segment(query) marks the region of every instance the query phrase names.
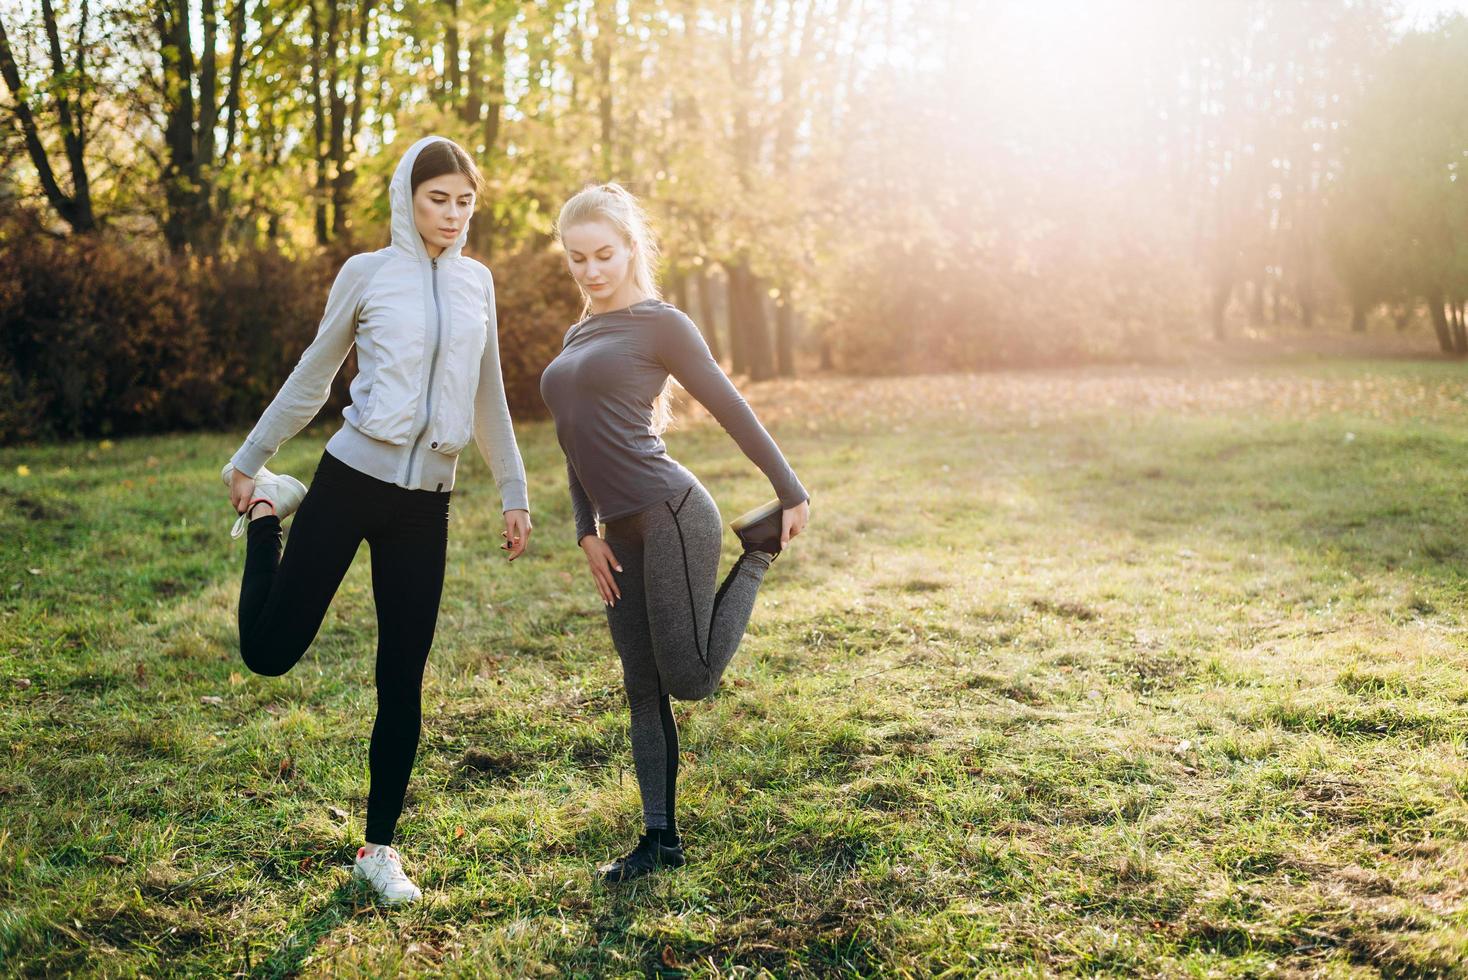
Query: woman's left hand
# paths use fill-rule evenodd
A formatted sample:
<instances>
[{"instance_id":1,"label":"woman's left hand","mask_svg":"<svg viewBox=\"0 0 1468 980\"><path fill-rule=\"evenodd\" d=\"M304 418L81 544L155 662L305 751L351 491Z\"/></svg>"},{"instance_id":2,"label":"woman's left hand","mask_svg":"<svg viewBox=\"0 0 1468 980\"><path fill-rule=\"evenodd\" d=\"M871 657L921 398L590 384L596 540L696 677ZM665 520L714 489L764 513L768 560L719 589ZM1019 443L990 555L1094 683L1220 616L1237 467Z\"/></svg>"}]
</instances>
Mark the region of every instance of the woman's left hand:
<instances>
[{"instance_id":1,"label":"woman's left hand","mask_svg":"<svg viewBox=\"0 0 1468 980\"><path fill-rule=\"evenodd\" d=\"M509 552L508 558L511 561L523 554L528 546L530 536L533 528L528 510L515 509L504 512L505 528L501 533L506 542L501 547Z\"/></svg>"},{"instance_id":2,"label":"woman's left hand","mask_svg":"<svg viewBox=\"0 0 1468 980\"><path fill-rule=\"evenodd\" d=\"M803 532L809 521L810 508L808 500L793 507L785 508L782 512L782 526L781 549L788 547L790 539Z\"/></svg>"}]
</instances>

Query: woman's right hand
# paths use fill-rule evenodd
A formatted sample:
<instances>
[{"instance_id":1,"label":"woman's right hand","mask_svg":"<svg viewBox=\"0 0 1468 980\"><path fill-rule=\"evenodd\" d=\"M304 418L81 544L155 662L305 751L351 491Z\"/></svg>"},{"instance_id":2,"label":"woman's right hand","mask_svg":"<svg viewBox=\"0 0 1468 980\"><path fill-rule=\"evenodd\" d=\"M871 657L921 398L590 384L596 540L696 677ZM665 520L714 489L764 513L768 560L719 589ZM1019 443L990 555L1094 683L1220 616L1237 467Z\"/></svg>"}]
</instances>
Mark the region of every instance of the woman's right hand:
<instances>
[{"instance_id":1,"label":"woman's right hand","mask_svg":"<svg viewBox=\"0 0 1468 980\"><path fill-rule=\"evenodd\" d=\"M235 468L231 474L231 483L229 491L232 504L238 514L244 512L254 494L255 482L254 478L247 476Z\"/></svg>"},{"instance_id":2,"label":"woman's right hand","mask_svg":"<svg viewBox=\"0 0 1468 980\"><path fill-rule=\"evenodd\" d=\"M596 534L587 534L581 538L579 543L588 560L592 577L605 604L613 607L617 600L621 598L613 573L623 571L609 545Z\"/></svg>"}]
</instances>

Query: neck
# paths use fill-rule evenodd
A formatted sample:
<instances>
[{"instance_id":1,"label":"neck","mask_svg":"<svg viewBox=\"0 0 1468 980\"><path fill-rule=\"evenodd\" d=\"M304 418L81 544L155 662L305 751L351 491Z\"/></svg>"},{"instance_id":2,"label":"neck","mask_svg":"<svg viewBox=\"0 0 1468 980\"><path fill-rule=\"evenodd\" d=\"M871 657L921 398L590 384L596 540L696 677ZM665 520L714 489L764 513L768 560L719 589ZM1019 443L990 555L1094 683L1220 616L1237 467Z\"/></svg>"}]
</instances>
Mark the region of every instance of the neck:
<instances>
[{"instance_id":1,"label":"neck","mask_svg":"<svg viewBox=\"0 0 1468 980\"><path fill-rule=\"evenodd\" d=\"M598 300L594 298L589 301L590 313L597 314L628 307L650 297L634 285L629 283L607 298Z\"/></svg>"},{"instance_id":2,"label":"neck","mask_svg":"<svg viewBox=\"0 0 1468 980\"><path fill-rule=\"evenodd\" d=\"M425 239L424 245L428 255L431 260L436 260L445 250L445 246L438 246L430 244Z\"/></svg>"}]
</instances>

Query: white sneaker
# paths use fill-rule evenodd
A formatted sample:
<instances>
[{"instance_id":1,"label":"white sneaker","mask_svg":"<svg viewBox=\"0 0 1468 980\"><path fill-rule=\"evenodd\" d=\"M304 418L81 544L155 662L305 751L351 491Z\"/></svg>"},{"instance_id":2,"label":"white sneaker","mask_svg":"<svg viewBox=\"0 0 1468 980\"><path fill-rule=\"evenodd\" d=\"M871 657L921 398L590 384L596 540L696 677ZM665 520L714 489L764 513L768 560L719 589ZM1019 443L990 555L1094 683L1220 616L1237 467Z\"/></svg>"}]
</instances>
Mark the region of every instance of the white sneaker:
<instances>
[{"instance_id":1,"label":"white sneaker","mask_svg":"<svg viewBox=\"0 0 1468 980\"><path fill-rule=\"evenodd\" d=\"M306 493L306 487L298 480L288 475L273 473L262 466L255 479L255 489L250 506L261 500L270 502L276 516L283 521L298 508ZM237 538L244 534L249 522L249 506L245 512L239 515L231 531L231 537ZM226 486L232 487L232 475L234 468L232 463L226 463L222 471L222 479Z\"/></svg>"},{"instance_id":2,"label":"white sneaker","mask_svg":"<svg viewBox=\"0 0 1468 980\"><path fill-rule=\"evenodd\" d=\"M381 846L371 854L367 854L365 846L359 849L354 865L353 876L368 881L385 903L394 904L416 901L421 898L421 890L403 873L400 857L393 847Z\"/></svg>"}]
</instances>

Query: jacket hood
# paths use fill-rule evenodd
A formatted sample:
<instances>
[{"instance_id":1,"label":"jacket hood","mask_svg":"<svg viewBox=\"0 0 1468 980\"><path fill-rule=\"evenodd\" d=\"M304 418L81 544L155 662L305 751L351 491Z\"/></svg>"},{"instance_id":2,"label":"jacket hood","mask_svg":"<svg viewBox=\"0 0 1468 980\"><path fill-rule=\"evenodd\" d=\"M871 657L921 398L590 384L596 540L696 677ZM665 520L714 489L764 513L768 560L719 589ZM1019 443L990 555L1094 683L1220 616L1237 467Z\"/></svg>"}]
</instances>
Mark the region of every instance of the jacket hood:
<instances>
[{"instance_id":1,"label":"jacket hood","mask_svg":"<svg viewBox=\"0 0 1468 980\"><path fill-rule=\"evenodd\" d=\"M447 138L431 134L413 143L402 156L390 181L391 229L392 245L425 260L429 258L425 245L416 228L413 217L411 176L416 159L423 149L433 142ZM459 256L467 239L469 221L466 219L456 239L438 258L452 258Z\"/></svg>"}]
</instances>

